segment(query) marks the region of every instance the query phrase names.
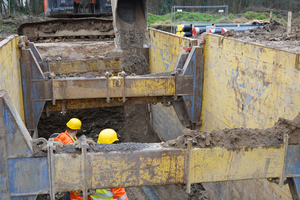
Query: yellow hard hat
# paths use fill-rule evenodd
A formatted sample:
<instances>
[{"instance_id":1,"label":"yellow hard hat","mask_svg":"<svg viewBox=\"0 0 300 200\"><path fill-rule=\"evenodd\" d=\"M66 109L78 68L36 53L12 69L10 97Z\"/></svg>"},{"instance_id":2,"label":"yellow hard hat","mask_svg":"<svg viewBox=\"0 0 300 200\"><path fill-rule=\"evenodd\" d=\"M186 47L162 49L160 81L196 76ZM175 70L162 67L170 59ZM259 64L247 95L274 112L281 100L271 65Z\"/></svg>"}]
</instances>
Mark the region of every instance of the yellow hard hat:
<instances>
[{"instance_id":1,"label":"yellow hard hat","mask_svg":"<svg viewBox=\"0 0 300 200\"><path fill-rule=\"evenodd\" d=\"M82 124L80 120L76 118L71 118L67 123L67 125L66 123L67 127L73 130L77 130L82 128L81 127Z\"/></svg>"},{"instance_id":2,"label":"yellow hard hat","mask_svg":"<svg viewBox=\"0 0 300 200\"><path fill-rule=\"evenodd\" d=\"M98 142L99 143L111 144L116 141L118 140L117 133L112 129L105 129L103 130L99 133Z\"/></svg>"}]
</instances>

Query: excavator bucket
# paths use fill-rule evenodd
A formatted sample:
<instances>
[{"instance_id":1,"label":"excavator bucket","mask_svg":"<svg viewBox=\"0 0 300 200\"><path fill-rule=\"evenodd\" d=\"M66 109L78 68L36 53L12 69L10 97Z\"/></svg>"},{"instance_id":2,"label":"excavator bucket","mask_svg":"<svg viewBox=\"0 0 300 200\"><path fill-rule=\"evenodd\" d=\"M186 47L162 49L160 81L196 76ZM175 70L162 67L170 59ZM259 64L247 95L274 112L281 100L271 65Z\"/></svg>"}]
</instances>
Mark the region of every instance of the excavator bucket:
<instances>
[{"instance_id":1,"label":"excavator bucket","mask_svg":"<svg viewBox=\"0 0 300 200\"><path fill-rule=\"evenodd\" d=\"M113 23L114 27L115 35L115 42L116 48L120 49L141 48L148 48L150 44L147 25L147 0L112 0Z\"/></svg>"}]
</instances>

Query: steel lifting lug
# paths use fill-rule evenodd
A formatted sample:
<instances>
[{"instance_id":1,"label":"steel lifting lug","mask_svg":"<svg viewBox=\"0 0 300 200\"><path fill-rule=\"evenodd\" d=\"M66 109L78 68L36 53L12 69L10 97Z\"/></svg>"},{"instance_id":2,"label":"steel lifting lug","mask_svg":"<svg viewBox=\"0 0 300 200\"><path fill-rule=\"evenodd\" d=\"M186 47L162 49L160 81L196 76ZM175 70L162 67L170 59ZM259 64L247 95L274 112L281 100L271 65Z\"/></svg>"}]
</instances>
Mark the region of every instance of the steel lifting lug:
<instances>
[{"instance_id":1,"label":"steel lifting lug","mask_svg":"<svg viewBox=\"0 0 300 200\"><path fill-rule=\"evenodd\" d=\"M86 145L87 149L89 148L89 144L93 144L91 145L95 146L95 142L91 139L85 137L87 136L83 135L79 138L79 139L74 142L73 145L75 148L80 149L85 145Z\"/></svg>"},{"instance_id":2,"label":"steel lifting lug","mask_svg":"<svg viewBox=\"0 0 300 200\"><path fill-rule=\"evenodd\" d=\"M47 140L47 145L42 148L43 151L47 151L48 149L48 147L53 146L53 150L55 151L57 146L61 147L62 148L63 148L63 144L62 143L58 141L54 141L54 138L50 138L48 142Z\"/></svg>"},{"instance_id":3,"label":"steel lifting lug","mask_svg":"<svg viewBox=\"0 0 300 200\"><path fill-rule=\"evenodd\" d=\"M44 138L38 138L33 140L32 139L31 143L33 147L34 148L38 147L39 148L43 148L47 146L47 140Z\"/></svg>"},{"instance_id":4,"label":"steel lifting lug","mask_svg":"<svg viewBox=\"0 0 300 200\"><path fill-rule=\"evenodd\" d=\"M105 72L105 74L104 74L106 78L106 90L107 88L106 97L106 101L109 103L112 99L111 100L110 95L109 91L110 93L109 88L109 77L113 77L113 74L108 72L109 71Z\"/></svg>"},{"instance_id":5,"label":"steel lifting lug","mask_svg":"<svg viewBox=\"0 0 300 200\"><path fill-rule=\"evenodd\" d=\"M123 86L122 91L122 97L123 95L122 100L124 102L127 100L126 95L126 88L125 81L127 74L123 71L117 74L119 75L117 76L122 77L122 82Z\"/></svg>"}]
</instances>

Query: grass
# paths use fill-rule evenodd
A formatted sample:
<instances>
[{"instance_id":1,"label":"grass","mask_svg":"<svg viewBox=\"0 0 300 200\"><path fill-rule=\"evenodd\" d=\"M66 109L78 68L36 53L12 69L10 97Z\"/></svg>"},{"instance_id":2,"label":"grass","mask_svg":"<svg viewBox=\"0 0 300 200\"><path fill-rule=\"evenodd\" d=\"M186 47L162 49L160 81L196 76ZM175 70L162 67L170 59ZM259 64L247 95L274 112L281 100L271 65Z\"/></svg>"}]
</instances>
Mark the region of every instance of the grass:
<instances>
[{"instance_id":1,"label":"grass","mask_svg":"<svg viewBox=\"0 0 300 200\"><path fill-rule=\"evenodd\" d=\"M0 28L0 33L2 32L6 32L9 31L7 32L16 31L16 28L10 27L12 26L7 26L1 25Z\"/></svg>"},{"instance_id":2,"label":"grass","mask_svg":"<svg viewBox=\"0 0 300 200\"><path fill-rule=\"evenodd\" d=\"M5 26L3 25L2 24L1 29L5 29L10 30L13 28L9 26Z\"/></svg>"},{"instance_id":3,"label":"grass","mask_svg":"<svg viewBox=\"0 0 300 200\"><path fill-rule=\"evenodd\" d=\"M223 16L215 14L211 14L195 12L176 12L176 21L187 21L185 22L192 21L204 21L202 22L209 21L218 21L223 18ZM163 15L157 15L149 13L148 14L148 25L150 26L154 25L158 23L161 25L162 23L160 22L166 22L162 24L170 24L172 18L171 13Z\"/></svg>"},{"instance_id":4,"label":"grass","mask_svg":"<svg viewBox=\"0 0 300 200\"><path fill-rule=\"evenodd\" d=\"M215 14L211 14L195 12L194 13L190 12L176 12L176 21L184 21L188 22L191 21L200 21L204 22L209 21L219 21L225 18L221 15ZM258 13L250 11L247 12L242 14L237 14L237 15L230 13L228 16L229 22L240 23L247 22L245 21L260 20L269 20L269 13L265 12ZM162 25L165 26L170 25L172 21L171 13L163 15L157 15L149 13L148 14L148 24L150 27L154 27L158 25ZM286 19L279 14L278 15L274 14L273 13L273 18L281 23L286 24L287 19Z\"/></svg>"}]
</instances>

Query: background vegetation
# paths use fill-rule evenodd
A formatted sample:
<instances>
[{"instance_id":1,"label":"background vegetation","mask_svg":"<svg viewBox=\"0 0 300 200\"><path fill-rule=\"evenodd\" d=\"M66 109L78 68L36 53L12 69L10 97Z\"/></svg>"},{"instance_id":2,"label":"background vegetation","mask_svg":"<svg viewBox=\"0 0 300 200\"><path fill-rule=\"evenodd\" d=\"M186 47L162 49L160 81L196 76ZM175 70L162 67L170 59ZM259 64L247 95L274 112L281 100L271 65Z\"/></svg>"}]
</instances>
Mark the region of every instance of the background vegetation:
<instances>
[{"instance_id":1,"label":"background vegetation","mask_svg":"<svg viewBox=\"0 0 300 200\"><path fill-rule=\"evenodd\" d=\"M248 11L261 12L267 12L272 11L276 14L286 15L285 13L289 10L297 13L300 9L300 0L148 0L148 13L159 15L164 15L170 13L172 5L183 6L197 6L220 5L229 5L229 13L236 14L244 13ZM35 15L42 15L44 8L43 4L43 0L0 0L0 12L3 15L7 15L15 13L21 13Z\"/></svg>"}]
</instances>

